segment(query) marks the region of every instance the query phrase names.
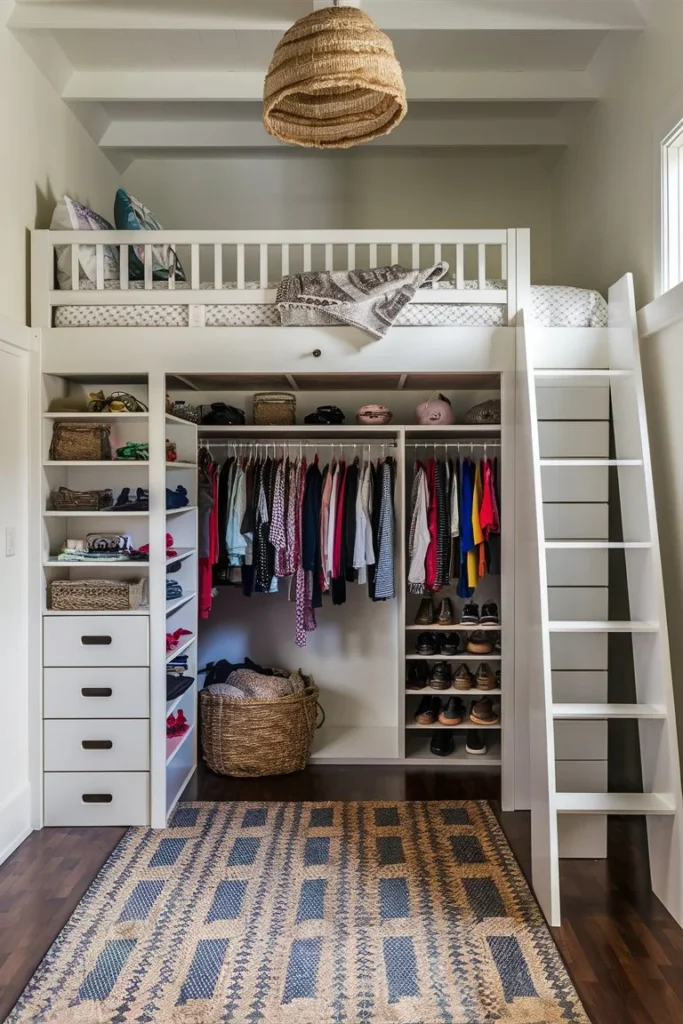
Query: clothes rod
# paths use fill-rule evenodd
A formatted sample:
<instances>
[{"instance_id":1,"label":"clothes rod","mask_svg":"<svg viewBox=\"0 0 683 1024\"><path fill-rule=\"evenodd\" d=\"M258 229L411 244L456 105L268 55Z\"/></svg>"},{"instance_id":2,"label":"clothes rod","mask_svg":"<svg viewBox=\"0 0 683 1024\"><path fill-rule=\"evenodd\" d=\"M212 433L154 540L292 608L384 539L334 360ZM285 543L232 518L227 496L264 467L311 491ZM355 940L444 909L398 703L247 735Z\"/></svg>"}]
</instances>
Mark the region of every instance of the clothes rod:
<instances>
[{"instance_id":1,"label":"clothes rod","mask_svg":"<svg viewBox=\"0 0 683 1024\"><path fill-rule=\"evenodd\" d=\"M241 441L237 440L229 442L213 442L209 439L199 441L198 447L211 449L252 448L329 448L368 448L372 447L391 448L397 448L396 442L390 441L359 440L355 441L346 439L334 442L324 442L299 440L295 441L282 441L274 440L266 442Z\"/></svg>"},{"instance_id":2,"label":"clothes rod","mask_svg":"<svg viewBox=\"0 0 683 1024\"><path fill-rule=\"evenodd\" d=\"M454 448L458 449L489 448L501 448L501 442L475 441L449 442L431 441L423 441L421 442L406 442L406 447L417 448Z\"/></svg>"}]
</instances>

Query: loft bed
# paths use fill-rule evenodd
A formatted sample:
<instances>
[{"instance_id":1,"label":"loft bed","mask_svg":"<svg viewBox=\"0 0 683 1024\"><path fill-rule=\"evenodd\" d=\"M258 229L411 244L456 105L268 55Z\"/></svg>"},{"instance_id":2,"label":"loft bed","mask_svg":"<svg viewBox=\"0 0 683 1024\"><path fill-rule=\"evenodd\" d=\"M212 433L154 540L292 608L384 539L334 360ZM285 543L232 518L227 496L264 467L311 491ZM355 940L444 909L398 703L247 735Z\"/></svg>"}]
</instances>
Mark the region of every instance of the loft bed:
<instances>
[{"instance_id":1,"label":"loft bed","mask_svg":"<svg viewBox=\"0 0 683 1024\"><path fill-rule=\"evenodd\" d=\"M281 326L276 300L277 282L287 274L317 270L357 270L399 263L414 271L445 260L450 270L437 285L421 288L401 313L393 328L496 328L516 326L521 308L526 307L527 317L545 327L595 328L607 326L606 304L599 293L571 288L530 285L528 229L497 230L280 232L252 231L97 231L95 245L84 231L34 231L33 252L33 327L69 330L184 328L269 328ZM184 269L184 279L171 273L166 280L154 280L153 257L156 247L170 247ZM142 280L131 280L129 247L135 245L144 267ZM57 285L55 266L68 269L60 274L61 287ZM88 254L89 274L83 273L83 254Z\"/></svg>"}]
</instances>

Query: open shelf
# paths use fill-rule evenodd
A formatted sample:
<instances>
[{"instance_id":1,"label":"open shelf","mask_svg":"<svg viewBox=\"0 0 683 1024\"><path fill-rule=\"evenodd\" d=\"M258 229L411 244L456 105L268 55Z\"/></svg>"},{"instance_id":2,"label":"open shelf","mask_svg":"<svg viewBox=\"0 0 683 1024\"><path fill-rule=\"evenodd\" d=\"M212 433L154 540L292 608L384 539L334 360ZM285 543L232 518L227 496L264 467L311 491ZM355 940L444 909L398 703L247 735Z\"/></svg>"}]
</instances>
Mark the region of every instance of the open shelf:
<instances>
[{"instance_id":1,"label":"open shelf","mask_svg":"<svg viewBox=\"0 0 683 1024\"><path fill-rule=\"evenodd\" d=\"M71 616L76 615L99 616L133 616L150 615L150 607L146 605L136 609L114 610L92 610L86 611L45 609L43 614L49 616Z\"/></svg>"},{"instance_id":2,"label":"open shelf","mask_svg":"<svg viewBox=\"0 0 683 1024\"><path fill-rule=\"evenodd\" d=\"M195 554L196 548L192 548L173 548L177 553L173 556L168 556L166 559L166 566L185 560Z\"/></svg>"},{"instance_id":3,"label":"open shelf","mask_svg":"<svg viewBox=\"0 0 683 1024\"><path fill-rule=\"evenodd\" d=\"M445 725L439 722L429 725L425 725L414 722L410 722L406 723L406 729L419 731L424 730L468 730L466 731L476 730L484 732L491 730L499 730L503 727L501 722L494 725L483 725L472 722L469 719L457 725Z\"/></svg>"},{"instance_id":4,"label":"open shelf","mask_svg":"<svg viewBox=\"0 0 683 1024\"><path fill-rule=\"evenodd\" d=\"M452 687L442 690L437 690L428 686L422 689L406 689L405 693L410 696L414 695L425 696L443 696L452 695L459 696L463 698L470 697L484 697L502 695L502 689L481 690L474 688L467 690L459 690Z\"/></svg>"},{"instance_id":5,"label":"open shelf","mask_svg":"<svg viewBox=\"0 0 683 1024\"><path fill-rule=\"evenodd\" d=\"M147 420L150 415L146 412L138 413L86 412L66 411L64 412L45 412L42 418L50 420L103 421Z\"/></svg>"},{"instance_id":6,"label":"open shelf","mask_svg":"<svg viewBox=\"0 0 683 1024\"><path fill-rule=\"evenodd\" d=\"M177 461L173 462L167 461L165 464L167 470L172 469L188 470L192 470L197 468L197 462L191 462Z\"/></svg>"},{"instance_id":7,"label":"open shelf","mask_svg":"<svg viewBox=\"0 0 683 1024\"><path fill-rule=\"evenodd\" d=\"M48 510L43 513L44 517L59 518L73 518L82 517L86 518L113 517L121 518L138 517L145 517L149 516L149 511L126 511L122 509L114 509L110 509L95 511L60 511Z\"/></svg>"},{"instance_id":8,"label":"open shelf","mask_svg":"<svg viewBox=\"0 0 683 1024\"><path fill-rule=\"evenodd\" d=\"M83 561L77 560L61 560L54 556L50 556L42 562L44 567L77 568L105 567L118 569L123 568L128 570L144 568L145 569L149 568L149 561L127 560L116 561L99 559Z\"/></svg>"},{"instance_id":9,"label":"open shelf","mask_svg":"<svg viewBox=\"0 0 683 1024\"><path fill-rule=\"evenodd\" d=\"M197 506L192 505L188 505L177 509L166 509L166 516L168 517L177 516L181 514L196 511Z\"/></svg>"},{"instance_id":10,"label":"open shelf","mask_svg":"<svg viewBox=\"0 0 683 1024\"><path fill-rule=\"evenodd\" d=\"M109 460L45 460L42 465L47 468L72 467L105 467L110 468L114 467L141 468L148 468L149 464L149 460L124 459L111 459Z\"/></svg>"},{"instance_id":11,"label":"open shelf","mask_svg":"<svg viewBox=\"0 0 683 1024\"><path fill-rule=\"evenodd\" d=\"M168 767L186 742L192 737L194 730L194 724L191 724L189 729L181 736L171 737L167 737L166 748L167 757L165 762Z\"/></svg>"},{"instance_id":12,"label":"open shelf","mask_svg":"<svg viewBox=\"0 0 683 1024\"><path fill-rule=\"evenodd\" d=\"M406 754L406 762L410 764L451 767L464 766L468 768L501 766L501 746L498 738L492 738L488 745L487 754L470 754L465 749L465 739L458 738L454 752L445 757L432 754L430 750L430 739L414 733L408 739Z\"/></svg>"},{"instance_id":13,"label":"open shelf","mask_svg":"<svg viewBox=\"0 0 683 1024\"><path fill-rule=\"evenodd\" d=\"M190 647L194 644L197 639L195 633L170 653L169 651L166 656L166 662L167 664L182 654Z\"/></svg>"},{"instance_id":14,"label":"open shelf","mask_svg":"<svg viewBox=\"0 0 683 1024\"><path fill-rule=\"evenodd\" d=\"M501 632L503 626L494 624L490 625L466 624L440 625L433 624L431 625L409 624L405 628L410 631L431 632L453 632L460 631L465 632L486 631Z\"/></svg>"},{"instance_id":15,"label":"open shelf","mask_svg":"<svg viewBox=\"0 0 683 1024\"><path fill-rule=\"evenodd\" d=\"M166 424L171 425L186 426L198 428L200 425L191 421L167 412L165 415Z\"/></svg>"},{"instance_id":16,"label":"open shelf","mask_svg":"<svg viewBox=\"0 0 683 1024\"><path fill-rule=\"evenodd\" d=\"M196 597L196 592L192 592L184 593L181 597L166 602L166 615L168 615L183 607Z\"/></svg>"},{"instance_id":17,"label":"open shelf","mask_svg":"<svg viewBox=\"0 0 683 1024\"><path fill-rule=\"evenodd\" d=\"M500 661L502 657L500 654L478 654L466 653L455 655L445 655L441 654L431 655L423 655L411 653L405 655L406 660L419 660L452 661L460 662L471 661Z\"/></svg>"}]
</instances>

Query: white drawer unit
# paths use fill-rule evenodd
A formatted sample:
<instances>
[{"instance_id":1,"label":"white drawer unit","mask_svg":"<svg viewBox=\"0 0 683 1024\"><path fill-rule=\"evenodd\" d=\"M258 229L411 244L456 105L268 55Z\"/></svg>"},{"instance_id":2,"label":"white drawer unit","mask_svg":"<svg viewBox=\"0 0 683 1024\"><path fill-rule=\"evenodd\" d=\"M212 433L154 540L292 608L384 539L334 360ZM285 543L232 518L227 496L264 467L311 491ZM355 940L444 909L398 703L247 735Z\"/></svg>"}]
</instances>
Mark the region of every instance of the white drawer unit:
<instances>
[{"instance_id":1,"label":"white drawer unit","mask_svg":"<svg viewBox=\"0 0 683 1024\"><path fill-rule=\"evenodd\" d=\"M149 714L149 671L145 668L99 668L45 668L44 673L44 718L49 719L104 719L147 718Z\"/></svg>"},{"instance_id":2,"label":"white drawer unit","mask_svg":"<svg viewBox=\"0 0 683 1024\"><path fill-rule=\"evenodd\" d=\"M75 720L45 720L44 725L44 766L46 772L69 772L146 771L149 767L149 724L147 720L93 719Z\"/></svg>"},{"instance_id":3,"label":"white drawer unit","mask_svg":"<svg viewBox=\"0 0 683 1024\"><path fill-rule=\"evenodd\" d=\"M44 664L48 667L84 667L147 666L149 661L148 616L105 616L69 615L44 617Z\"/></svg>"},{"instance_id":4,"label":"white drawer unit","mask_svg":"<svg viewBox=\"0 0 683 1024\"><path fill-rule=\"evenodd\" d=\"M143 826L149 823L149 774L145 772L107 772L93 773L71 772L49 772L44 775L44 817L46 826Z\"/></svg>"}]
</instances>

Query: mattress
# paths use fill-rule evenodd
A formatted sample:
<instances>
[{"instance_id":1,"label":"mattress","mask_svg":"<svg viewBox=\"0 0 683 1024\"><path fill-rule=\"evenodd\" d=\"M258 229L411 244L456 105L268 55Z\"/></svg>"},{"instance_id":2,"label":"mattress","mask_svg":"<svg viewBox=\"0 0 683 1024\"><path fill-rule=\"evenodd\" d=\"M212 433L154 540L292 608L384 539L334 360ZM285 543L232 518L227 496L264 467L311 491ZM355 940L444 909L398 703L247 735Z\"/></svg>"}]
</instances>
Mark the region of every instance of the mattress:
<instances>
[{"instance_id":1,"label":"mattress","mask_svg":"<svg viewBox=\"0 0 683 1024\"><path fill-rule=\"evenodd\" d=\"M187 306L180 305L86 305L58 306L54 309L54 327L189 327L189 311ZM562 286L531 286L531 316L536 323L546 327L603 327L607 325L607 304L599 292ZM434 303L420 302L418 297L404 308L396 321L395 326L428 327L498 327L506 325L507 309L503 304ZM205 305L205 326L210 327L281 327L278 308L273 304L210 304ZM505 289L505 282L489 281L486 288ZM454 288L452 280L437 283L437 288ZM465 289L478 290L478 282L466 281ZM143 282L130 282L130 290L143 289ZM81 290L93 289L92 282L82 281ZM155 289L167 290L166 282L155 282ZM212 282L201 285L203 290L215 290ZM118 282L105 282L107 287L118 289ZM179 292L188 285L179 283L175 288ZM225 288L235 288L234 282L227 282ZM247 284L245 288L259 288L256 284Z\"/></svg>"}]
</instances>

